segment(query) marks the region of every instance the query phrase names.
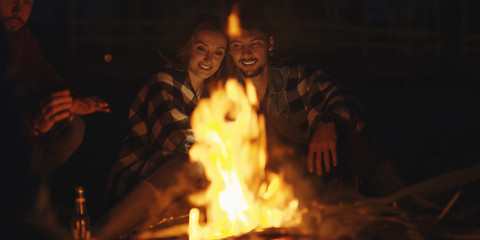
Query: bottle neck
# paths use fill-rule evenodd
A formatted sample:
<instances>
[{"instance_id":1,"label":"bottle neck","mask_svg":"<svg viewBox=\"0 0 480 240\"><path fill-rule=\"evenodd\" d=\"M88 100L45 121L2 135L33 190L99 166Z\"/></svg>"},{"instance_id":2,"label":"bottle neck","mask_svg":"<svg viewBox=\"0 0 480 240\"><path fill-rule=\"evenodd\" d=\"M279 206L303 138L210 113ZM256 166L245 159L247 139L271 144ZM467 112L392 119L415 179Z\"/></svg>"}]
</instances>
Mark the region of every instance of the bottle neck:
<instances>
[{"instance_id":1,"label":"bottle neck","mask_svg":"<svg viewBox=\"0 0 480 240\"><path fill-rule=\"evenodd\" d=\"M82 215L86 215L86 199L83 197L78 197L76 200L76 210L78 214Z\"/></svg>"}]
</instances>

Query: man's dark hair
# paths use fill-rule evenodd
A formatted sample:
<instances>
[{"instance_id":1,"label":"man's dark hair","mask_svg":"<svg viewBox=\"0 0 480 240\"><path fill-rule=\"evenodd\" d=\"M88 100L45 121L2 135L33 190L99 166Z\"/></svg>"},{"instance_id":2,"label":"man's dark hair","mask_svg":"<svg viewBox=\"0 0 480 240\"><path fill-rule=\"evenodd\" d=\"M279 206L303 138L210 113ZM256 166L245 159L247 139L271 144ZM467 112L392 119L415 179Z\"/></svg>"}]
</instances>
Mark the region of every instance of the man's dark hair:
<instances>
[{"instance_id":1,"label":"man's dark hair","mask_svg":"<svg viewBox=\"0 0 480 240\"><path fill-rule=\"evenodd\" d=\"M268 37L272 35L271 27L268 19L262 10L261 4L257 2L251 1L240 1L239 4L239 16L242 29L249 31L253 31L262 32Z\"/></svg>"}]
</instances>

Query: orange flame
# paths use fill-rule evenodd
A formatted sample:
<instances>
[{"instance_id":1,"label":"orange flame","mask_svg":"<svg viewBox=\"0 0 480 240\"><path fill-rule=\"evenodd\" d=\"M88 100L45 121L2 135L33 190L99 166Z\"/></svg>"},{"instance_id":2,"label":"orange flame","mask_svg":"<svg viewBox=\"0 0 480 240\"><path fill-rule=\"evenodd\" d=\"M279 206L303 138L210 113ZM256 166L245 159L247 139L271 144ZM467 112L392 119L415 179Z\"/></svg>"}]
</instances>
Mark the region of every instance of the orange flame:
<instances>
[{"instance_id":1,"label":"orange flame","mask_svg":"<svg viewBox=\"0 0 480 240\"><path fill-rule=\"evenodd\" d=\"M189 239L213 239L242 234L255 229L295 225L301 222L301 217L297 210L298 206L298 200L294 198L292 187L284 182L282 178L276 174L269 172L265 172L266 158L266 143L265 120L264 115L257 115L258 103L255 88L247 78L245 90L235 79L228 79L224 87L212 93L211 98L200 101L192 116L192 127L196 141L190 151L190 160L201 162L211 183L206 192L191 196L190 201L196 205L202 205L206 207L207 221L204 225L198 222L198 209L192 209L190 214L189 231Z\"/></svg>"},{"instance_id":2,"label":"orange flame","mask_svg":"<svg viewBox=\"0 0 480 240\"><path fill-rule=\"evenodd\" d=\"M241 25L239 17L239 4L237 3L233 5L232 10L228 17L228 28L227 32L230 37L237 37L241 36Z\"/></svg>"}]
</instances>

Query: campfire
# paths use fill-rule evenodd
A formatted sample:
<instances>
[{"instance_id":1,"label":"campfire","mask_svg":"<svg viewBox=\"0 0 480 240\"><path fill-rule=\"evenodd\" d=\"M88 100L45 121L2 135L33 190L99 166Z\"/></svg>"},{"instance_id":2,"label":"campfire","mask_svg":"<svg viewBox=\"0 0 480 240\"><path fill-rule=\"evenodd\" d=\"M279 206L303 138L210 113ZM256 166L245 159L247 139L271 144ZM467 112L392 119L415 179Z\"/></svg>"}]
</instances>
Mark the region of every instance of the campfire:
<instances>
[{"instance_id":1,"label":"campfire","mask_svg":"<svg viewBox=\"0 0 480 240\"><path fill-rule=\"evenodd\" d=\"M187 235L189 239L223 239L227 238L244 239L278 239L285 236L292 237L299 232L289 231L302 224L302 215L308 210L299 208L299 200L295 198L292 185L284 181L281 174L274 173L265 169L267 161L265 119L263 115L257 113L259 105L255 89L252 83L247 79L244 88L236 79L228 79L225 84L212 93L210 98L201 100L194 111L192 118L192 127L196 140L190 151L190 161L201 163L210 182L208 188L204 191L190 196L189 201L200 208L192 208L188 216L166 219L160 222L149 231L144 231L132 239L162 239ZM317 239L302 233L300 233L306 239ZM165 223L169 223L167 228L159 228ZM183 224L188 217L188 225Z\"/></svg>"},{"instance_id":2,"label":"campfire","mask_svg":"<svg viewBox=\"0 0 480 240\"><path fill-rule=\"evenodd\" d=\"M235 79L229 79L224 87L213 93L211 98L201 101L195 110L192 117L192 126L196 140L190 151L191 160L201 162L204 167L207 176L211 182L206 192L191 196L192 203L196 205L205 206L206 212L206 223L199 223L199 210L194 208L190 212L189 233L190 239L213 239L242 234L254 230L276 227L285 227L297 225L301 222L301 216L298 211L298 200L294 198L292 187L282 180L281 176L274 173L264 171L267 159L266 152L266 144L265 121L263 115L257 115L258 103L254 86L247 80L245 90Z\"/></svg>"}]
</instances>

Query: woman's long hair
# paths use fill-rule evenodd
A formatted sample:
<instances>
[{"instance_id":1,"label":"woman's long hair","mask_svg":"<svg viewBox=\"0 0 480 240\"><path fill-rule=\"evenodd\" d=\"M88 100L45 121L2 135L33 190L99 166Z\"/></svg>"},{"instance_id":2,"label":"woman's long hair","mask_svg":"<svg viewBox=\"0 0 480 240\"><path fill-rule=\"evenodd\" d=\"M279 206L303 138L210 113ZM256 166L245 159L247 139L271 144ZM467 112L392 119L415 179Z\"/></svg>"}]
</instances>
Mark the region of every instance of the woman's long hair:
<instances>
[{"instance_id":1,"label":"woman's long hair","mask_svg":"<svg viewBox=\"0 0 480 240\"><path fill-rule=\"evenodd\" d=\"M187 26L182 36L178 45L175 60L171 61L160 53L162 57L166 62L171 64L173 68L179 71L186 71L190 58L190 57L195 41L197 33L205 30L219 33L223 35L227 41L227 48L222 62L218 70L208 79L210 83L212 80L225 79L228 75L230 70L228 66L230 66L229 62L228 51L228 38L225 32L223 27L222 22L219 17L213 15L207 14L202 14L193 19Z\"/></svg>"}]
</instances>

